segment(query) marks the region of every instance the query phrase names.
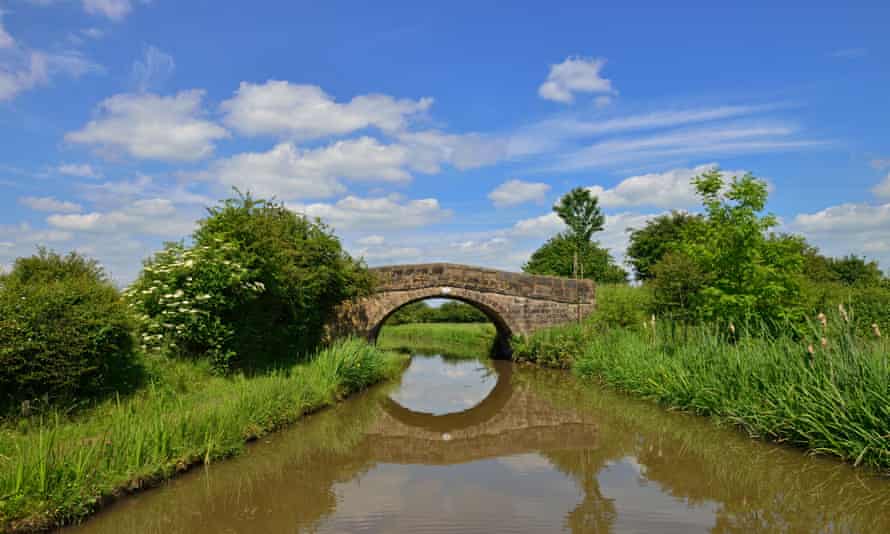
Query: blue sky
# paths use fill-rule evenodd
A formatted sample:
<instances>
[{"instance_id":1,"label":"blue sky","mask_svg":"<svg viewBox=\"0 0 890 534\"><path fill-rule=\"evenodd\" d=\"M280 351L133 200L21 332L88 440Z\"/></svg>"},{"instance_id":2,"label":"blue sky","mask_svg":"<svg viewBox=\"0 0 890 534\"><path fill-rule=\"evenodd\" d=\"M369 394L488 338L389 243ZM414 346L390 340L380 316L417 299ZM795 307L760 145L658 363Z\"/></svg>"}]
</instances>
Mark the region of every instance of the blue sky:
<instances>
[{"instance_id":1,"label":"blue sky","mask_svg":"<svg viewBox=\"0 0 890 534\"><path fill-rule=\"evenodd\" d=\"M0 0L0 267L44 244L59 251L78 250L98 258L123 284L134 277L142 260L166 241L187 237L205 208L237 187L276 198L333 226L351 252L373 265L443 260L517 270L537 246L562 227L549 206L571 187L585 185L599 194L608 216L606 230L596 237L621 259L628 229L670 209L697 209L688 179L714 164L732 173L749 171L771 183L770 210L781 217L783 230L801 233L829 254L858 253L890 266L890 6L883 2L749 2L731 7L702 2L597 5L593 3L493 2L231 2L148 0Z\"/></svg>"}]
</instances>

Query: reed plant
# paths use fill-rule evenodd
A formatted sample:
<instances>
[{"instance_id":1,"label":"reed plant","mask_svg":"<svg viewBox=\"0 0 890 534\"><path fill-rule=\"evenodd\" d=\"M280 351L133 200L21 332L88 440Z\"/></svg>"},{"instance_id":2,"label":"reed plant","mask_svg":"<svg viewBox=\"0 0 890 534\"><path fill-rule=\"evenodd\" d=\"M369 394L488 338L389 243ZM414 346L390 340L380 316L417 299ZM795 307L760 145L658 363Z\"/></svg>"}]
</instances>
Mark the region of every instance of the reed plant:
<instances>
[{"instance_id":1,"label":"reed plant","mask_svg":"<svg viewBox=\"0 0 890 534\"><path fill-rule=\"evenodd\" d=\"M7 423L0 430L0 531L31 531L74 522L96 509L109 498L153 484L197 464L206 463L241 452L245 443L385 378L395 376L402 367L397 356L353 338L319 351L309 362L254 377L239 375L228 377L216 376L207 362L175 360L161 357L146 357L151 376L148 386L128 398L115 398L70 417L58 411Z\"/></svg>"},{"instance_id":2,"label":"reed plant","mask_svg":"<svg viewBox=\"0 0 890 534\"><path fill-rule=\"evenodd\" d=\"M857 335L847 311L841 306L837 312L815 318L803 336L798 329L777 333L754 326L715 324L687 327L654 318L637 327L602 330L588 329L579 342L579 326L571 326L542 333L517 343L517 354L524 359L547 362L548 357L537 352L555 346L567 346L573 354L563 359L582 379L603 384L674 409L687 411L739 426L752 436L801 447L813 453L837 456L852 463L890 472L890 345L877 326L869 336Z\"/></svg>"}]
</instances>

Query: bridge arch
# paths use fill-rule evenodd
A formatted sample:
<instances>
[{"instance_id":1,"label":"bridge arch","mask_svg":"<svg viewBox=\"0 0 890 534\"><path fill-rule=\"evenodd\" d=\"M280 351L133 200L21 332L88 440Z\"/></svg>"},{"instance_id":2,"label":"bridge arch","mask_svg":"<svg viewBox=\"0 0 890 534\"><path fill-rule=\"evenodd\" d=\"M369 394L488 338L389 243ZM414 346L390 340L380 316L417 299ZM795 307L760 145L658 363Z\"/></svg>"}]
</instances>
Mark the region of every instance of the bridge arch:
<instances>
[{"instance_id":1,"label":"bridge arch","mask_svg":"<svg viewBox=\"0 0 890 534\"><path fill-rule=\"evenodd\" d=\"M404 305L429 298L452 298L472 304L488 316L498 330L501 350L507 354L509 336L529 334L539 329L578 320L592 312L595 306L595 287L592 281L516 273L449 263L424 264L388 266L369 269L377 281L372 295L342 303L336 310L327 326L328 336L357 335L375 340L385 319Z\"/></svg>"},{"instance_id":2,"label":"bridge arch","mask_svg":"<svg viewBox=\"0 0 890 534\"><path fill-rule=\"evenodd\" d=\"M508 347L510 338L517 329L517 325L511 323L510 310L494 299L487 297L485 293L458 287L444 287L433 287L400 293L387 300L387 305L368 318L368 324L372 325L367 336L372 341L376 341L380 331L389 317L403 307L416 302L435 298L456 300L470 305L481 311L495 327L497 332L497 345L498 352L503 352Z\"/></svg>"}]
</instances>

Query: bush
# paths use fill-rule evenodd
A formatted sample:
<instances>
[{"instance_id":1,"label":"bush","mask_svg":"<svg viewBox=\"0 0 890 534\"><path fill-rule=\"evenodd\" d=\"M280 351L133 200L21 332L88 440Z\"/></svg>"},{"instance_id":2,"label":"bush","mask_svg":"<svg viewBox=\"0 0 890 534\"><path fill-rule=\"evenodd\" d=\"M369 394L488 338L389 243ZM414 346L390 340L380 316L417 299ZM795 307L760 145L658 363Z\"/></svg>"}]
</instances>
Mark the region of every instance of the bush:
<instances>
[{"instance_id":1,"label":"bush","mask_svg":"<svg viewBox=\"0 0 890 534\"><path fill-rule=\"evenodd\" d=\"M844 307L850 318L853 330L857 334L872 337L874 333L873 325L877 325L879 330L885 333L890 332L890 287L880 286L849 286L839 282L829 283L819 283L807 282L802 285L803 306L804 312L811 320L821 313L828 313L837 311L840 304Z\"/></svg>"},{"instance_id":2,"label":"bush","mask_svg":"<svg viewBox=\"0 0 890 534\"><path fill-rule=\"evenodd\" d=\"M288 210L282 203L253 199L249 194L226 200L212 209L193 234L194 247L171 245L150 262L128 295L142 315L146 342L172 346L176 353L189 356L210 356L217 370L226 371L236 368L255 370L266 367L276 367L312 352L321 339L325 325L336 305L345 299L364 294L371 289L371 277L367 270L343 251L339 241L326 226Z\"/></svg>"},{"instance_id":3,"label":"bush","mask_svg":"<svg viewBox=\"0 0 890 534\"><path fill-rule=\"evenodd\" d=\"M41 399L56 403L105 392L120 384L113 383L130 364L132 353L132 320L117 291L107 280L101 268L94 262L74 253L63 256L41 249L37 255L17 260L9 275L0 279L0 405L5 409L16 403Z\"/></svg>"},{"instance_id":4,"label":"bush","mask_svg":"<svg viewBox=\"0 0 890 534\"><path fill-rule=\"evenodd\" d=\"M238 253L233 244L220 242L212 246L200 245L189 249L178 243L168 243L163 250L147 261L140 276L124 293L137 313L140 323L142 349L147 350L167 350L176 355L190 357L207 356L215 369L222 371L228 370L236 356L236 318L240 308L258 296L265 289L262 283L251 279L249 271L237 261Z\"/></svg>"},{"instance_id":5,"label":"bush","mask_svg":"<svg viewBox=\"0 0 890 534\"><path fill-rule=\"evenodd\" d=\"M529 336L520 336L514 337L511 344L513 349L513 359L518 362L530 362L549 367L568 369L572 367L575 360L584 350L593 332L585 325L569 324L561 326L540 330Z\"/></svg>"},{"instance_id":6,"label":"bush","mask_svg":"<svg viewBox=\"0 0 890 534\"><path fill-rule=\"evenodd\" d=\"M647 320L653 308L652 293L649 287L643 286L636 287L623 284L605 284L596 287L596 308L589 318L589 325L596 327L637 327Z\"/></svg>"}]
</instances>

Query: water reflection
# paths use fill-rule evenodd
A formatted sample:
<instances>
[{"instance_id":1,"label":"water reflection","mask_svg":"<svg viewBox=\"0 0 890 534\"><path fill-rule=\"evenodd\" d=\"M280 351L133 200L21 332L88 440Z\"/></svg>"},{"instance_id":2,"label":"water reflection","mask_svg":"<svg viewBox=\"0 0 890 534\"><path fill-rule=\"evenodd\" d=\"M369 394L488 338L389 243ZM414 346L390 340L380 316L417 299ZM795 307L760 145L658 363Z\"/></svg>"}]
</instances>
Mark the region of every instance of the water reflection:
<instances>
[{"instance_id":1,"label":"water reflection","mask_svg":"<svg viewBox=\"0 0 890 534\"><path fill-rule=\"evenodd\" d=\"M245 456L199 470L155 490L120 502L75 531L110 532L474 532L890 532L890 482L868 477L836 462L805 457L797 451L754 442L701 419L674 414L600 390L578 386L567 373L515 367L507 362L448 362L436 357L417 357L398 383L374 389L252 447ZM430 400L426 397L456 396L459 400Z\"/></svg>"}]
</instances>

